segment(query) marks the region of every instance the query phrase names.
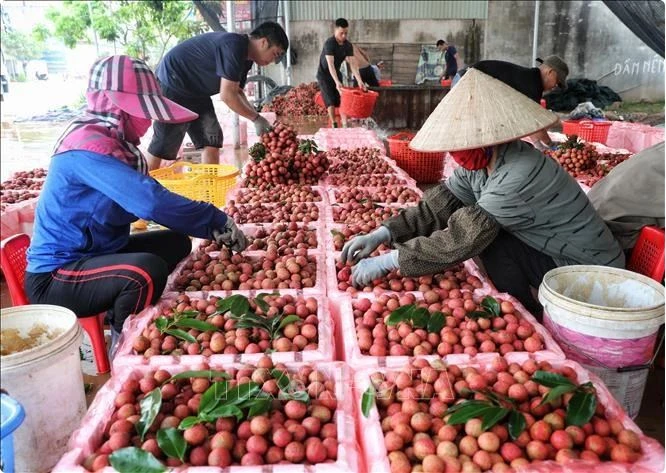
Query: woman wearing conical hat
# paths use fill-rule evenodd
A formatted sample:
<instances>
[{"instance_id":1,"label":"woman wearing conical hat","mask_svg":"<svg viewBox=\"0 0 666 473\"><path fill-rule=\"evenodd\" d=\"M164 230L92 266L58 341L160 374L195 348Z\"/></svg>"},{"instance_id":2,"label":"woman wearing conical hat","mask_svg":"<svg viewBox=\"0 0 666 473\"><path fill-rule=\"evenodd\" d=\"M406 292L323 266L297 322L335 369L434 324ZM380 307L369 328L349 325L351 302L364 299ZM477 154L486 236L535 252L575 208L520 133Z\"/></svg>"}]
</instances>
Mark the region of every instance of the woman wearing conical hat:
<instances>
[{"instance_id":1,"label":"woman wearing conical hat","mask_svg":"<svg viewBox=\"0 0 666 473\"><path fill-rule=\"evenodd\" d=\"M624 267L624 255L618 243L574 179L556 162L520 139L552 125L557 117L514 89L480 71L471 69L442 101L409 145L417 151L448 151L460 167L444 182L427 192L419 204L384 222L380 228L367 235L357 237L346 244L341 255L342 260L355 262L351 278L356 285L365 285L395 269L410 277L437 273L472 257L479 256L497 289L512 294L529 310L538 316L542 310L529 288L538 288L545 273L555 267L576 264ZM366 258L382 243L392 245L393 251L374 258Z\"/></svg>"}]
</instances>

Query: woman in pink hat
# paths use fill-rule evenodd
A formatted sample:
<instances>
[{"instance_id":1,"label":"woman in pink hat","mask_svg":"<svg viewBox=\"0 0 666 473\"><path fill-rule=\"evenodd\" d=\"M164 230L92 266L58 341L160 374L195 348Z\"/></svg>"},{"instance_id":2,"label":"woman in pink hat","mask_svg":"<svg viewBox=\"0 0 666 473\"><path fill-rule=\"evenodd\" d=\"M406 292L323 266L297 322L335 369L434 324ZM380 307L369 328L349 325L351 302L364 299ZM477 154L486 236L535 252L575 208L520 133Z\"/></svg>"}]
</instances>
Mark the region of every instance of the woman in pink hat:
<instances>
[{"instance_id":1,"label":"woman in pink hat","mask_svg":"<svg viewBox=\"0 0 666 473\"><path fill-rule=\"evenodd\" d=\"M111 56L96 62L92 67L86 96L88 105L85 113L71 123L57 142L36 213L33 237L27 256L28 263L25 284L26 293L31 303L52 304L67 307L80 316L89 316L106 311L112 330L112 351L125 319L157 301L163 292L167 278L179 261L192 250L188 235L216 240L237 252L245 249L247 241L232 219L211 204L194 201L170 192L147 174L146 160L137 147L153 120L169 123L181 123L196 119L196 114L163 97L154 75L145 62L126 56ZM171 229L130 236L130 224L138 218L154 221Z\"/></svg>"}]
</instances>

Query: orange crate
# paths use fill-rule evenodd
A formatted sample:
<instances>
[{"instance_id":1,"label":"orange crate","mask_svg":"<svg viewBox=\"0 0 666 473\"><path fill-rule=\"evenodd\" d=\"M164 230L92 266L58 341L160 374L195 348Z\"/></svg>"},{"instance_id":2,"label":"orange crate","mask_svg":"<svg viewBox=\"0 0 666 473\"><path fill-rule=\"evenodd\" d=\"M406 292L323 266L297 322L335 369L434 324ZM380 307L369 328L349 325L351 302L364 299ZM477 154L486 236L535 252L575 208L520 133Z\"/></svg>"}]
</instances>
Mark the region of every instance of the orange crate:
<instances>
[{"instance_id":1,"label":"orange crate","mask_svg":"<svg viewBox=\"0 0 666 473\"><path fill-rule=\"evenodd\" d=\"M379 80L378 83L380 87L386 87L391 86L393 85L392 80Z\"/></svg>"},{"instance_id":2,"label":"orange crate","mask_svg":"<svg viewBox=\"0 0 666 473\"><path fill-rule=\"evenodd\" d=\"M577 135L582 139L589 142L597 142L602 144L606 144L611 123L610 121L577 120L563 120L562 123L563 133L567 135Z\"/></svg>"},{"instance_id":3,"label":"orange crate","mask_svg":"<svg viewBox=\"0 0 666 473\"><path fill-rule=\"evenodd\" d=\"M402 169L406 171L410 176L418 182L425 183L434 183L441 181L444 162L445 152L421 152L410 149L409 144L415 135L414 133L405 132L401 132L391 136L387 139L389 146L390 155Z\"/></svg>"},{"instance_id":4,"label":"orange crate","mask_svg":"<svg viewBox=\"0 0 666 473\"><path fill-rule=\"evenodd\" d=\"M377 99L379 94L377 92L369 90L365 93L361 89L353 88L345 88L342 89L341 98L340 113L352 118L367 118L371 116Z\"/></svg>"}]
</instances>

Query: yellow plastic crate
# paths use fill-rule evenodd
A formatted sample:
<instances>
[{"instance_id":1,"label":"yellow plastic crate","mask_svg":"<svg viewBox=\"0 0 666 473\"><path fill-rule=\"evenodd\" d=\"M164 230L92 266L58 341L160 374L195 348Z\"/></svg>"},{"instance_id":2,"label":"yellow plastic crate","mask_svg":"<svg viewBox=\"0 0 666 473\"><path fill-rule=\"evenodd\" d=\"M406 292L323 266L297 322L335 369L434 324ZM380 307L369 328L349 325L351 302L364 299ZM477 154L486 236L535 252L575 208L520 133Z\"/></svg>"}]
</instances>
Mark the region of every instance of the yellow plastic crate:
<instances>
[{"instance_id":1,"label":"yellow plastic crate","mask_svg":"<svg viewBox=\"0 0 666 473\"><path fill-rule=\"evenodd\" d=\"M226 164L219 165L207 164L196 164L181 162L177 162L168 167L151 171L150 175L170 191L191 199L213 203L217 208L225 205L227 192L236 185L239 170L234 166Z\"/></svg>"}]
</instances>

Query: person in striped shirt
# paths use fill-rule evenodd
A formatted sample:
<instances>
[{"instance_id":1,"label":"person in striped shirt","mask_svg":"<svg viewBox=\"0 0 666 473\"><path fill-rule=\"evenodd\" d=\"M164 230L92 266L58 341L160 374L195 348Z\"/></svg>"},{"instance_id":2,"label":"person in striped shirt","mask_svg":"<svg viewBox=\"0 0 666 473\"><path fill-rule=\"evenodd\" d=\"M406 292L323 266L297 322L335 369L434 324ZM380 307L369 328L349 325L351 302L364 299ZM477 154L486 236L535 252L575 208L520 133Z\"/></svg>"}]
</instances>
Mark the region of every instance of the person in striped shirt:
<instances>
[{"instance_id":1,"label":"person in striped shirt","mask_svg":"<svg viewBox=\"0 0 666 473\"><path fill-rule=\"evenodd\" d=\"M356 263L352 271L352 281L358 285L365 285L397 268L405 276L435 274L470 258L478 256L498 290L512 294L529 310L539 317L542 309L530 288L538 288L545 273L556 267L575 264L624 267L625 257L621 248L578 184L558 163L520 139L552 124L556 117L507 85L472 68L440 104L411 143L413 148L428 151L453 149L450 154L460 166L447 180L425 193L420 203L383 222L379 229L365 236L359 236L346 244L341 255L342 260ZM381 243L393 245L391 252L372 258L367 258ZM507 114L507 110L521 110L520 115Z\"/></svg>"}]
</instances>

